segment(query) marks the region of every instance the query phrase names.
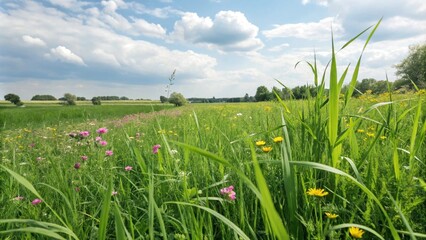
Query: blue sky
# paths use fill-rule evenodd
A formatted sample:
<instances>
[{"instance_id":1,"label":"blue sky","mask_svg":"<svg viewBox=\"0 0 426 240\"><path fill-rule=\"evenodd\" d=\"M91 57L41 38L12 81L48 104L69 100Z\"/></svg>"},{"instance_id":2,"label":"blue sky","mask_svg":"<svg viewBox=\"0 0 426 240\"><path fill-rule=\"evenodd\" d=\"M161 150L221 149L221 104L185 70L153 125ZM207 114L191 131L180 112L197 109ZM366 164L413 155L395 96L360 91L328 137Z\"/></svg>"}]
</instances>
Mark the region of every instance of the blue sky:
<instances>
[{"instance_id":1,"label":"blue sky","mask_svg":"<svg viewBox=\"0 0 426 240\"><path fill-rule=\"evenodd\" d=\"M399 63L408 53L410 45L426 43L426 1L422 0L362 0L297 0L289 1L197 0L151 0L141 1L119 0L44 0L40 1L18 0L1 0L0 6L0 96L14 92L26 100L37 94L49 94L59 97L68 92L85 97L112 95L134 98L159 99L160 95L164 95L169 76L176 68L176 76L171 90L183 93L187 97L241 97L247 94L254 95L258 86L279 86L274 79L278 79L289 87L313 83L310 69L300 64L295 70L294 65L299 61L312 61L315 50L319 66L322 72L330 57L332 27L337 48L382 17L383 21L363 56L360 78L388 79L392 81L396 79L394 65ZM343 51L338 53L338 63L340 70L350 63L354 66L365 41L365 35Z\"/></svg>"}]
</instances>

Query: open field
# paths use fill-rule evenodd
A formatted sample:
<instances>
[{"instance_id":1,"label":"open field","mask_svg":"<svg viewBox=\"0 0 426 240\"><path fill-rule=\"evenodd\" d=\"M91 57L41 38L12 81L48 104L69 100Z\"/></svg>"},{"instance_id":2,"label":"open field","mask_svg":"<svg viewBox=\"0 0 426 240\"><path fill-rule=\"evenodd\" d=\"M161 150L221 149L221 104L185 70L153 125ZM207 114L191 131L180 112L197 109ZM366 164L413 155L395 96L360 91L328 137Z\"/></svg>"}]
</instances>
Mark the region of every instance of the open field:
<instances>
[{"instance_id":1,"label":"open field","mask_svg":"<svg viewBox=\"0 0 426 240\"><path fill-rule=\"evenodd\" d=\"M111 119L110 115L79 117L76 123L69 122L64 114L51 119L41 119L39 124L21 126L1 132L0 211L0 236L11 239L143 239L290 239L351 239L355 236L372 239L426 238L426 183L426 150L424 140L426 129L424 96L413 94L400 96L385 95L378 98L354 99L346 105L340 100L336 126L337 140L330 145L330 105L320 96L309 100L264 103L192 105L153 113L142 113ZM27 115L35 117L44 108L31 107L9 112L10 116L17 114L16 122L25 117L21 111L27 110ZM92 112L80 106L63 108L70 112ZM114 106L105 106L104 112L116 111Z\"/></svg>"},{"instance_id":2,"label":"open field","mask_svg":"<svg viewBox=\"0 0 426 240\"><path fill-rule=\"evenodd\" d=\"M150 105L157 104L161 104L161 102L157 100L153 101L154 100L123 100L115 101L103 100L101 101L102 105L143 105L147 104ZM22 101L26 107L37 106L63 106L63 101L56 100L54 101ZM3 107L14 107L14 105L8 101L0 100L0 108ZM93 105L91 101L87 100L88 101L76 101L76 105Z\"/></svg>"},{"instance_id":3,"label":"open field","mask_svg":"<svg viewBox=\"0 0 426 240\"><path fill-rule=\"evenodd\" d=\"M137 104L106 104L97 106L91 105L64 106L62 105L50 105L49 103L35 104L26 104L26 107L4 107L0 105L0 131L8 129L24 128L25 127L30 128L46 126L62 125L66 124L67 125L93 120L106 118L111 119L121 117L126 115L146 112L157 111L163 109L171 108L174 105L168 104L157 104L141 103Z\"/></svg>"}]
</instances>

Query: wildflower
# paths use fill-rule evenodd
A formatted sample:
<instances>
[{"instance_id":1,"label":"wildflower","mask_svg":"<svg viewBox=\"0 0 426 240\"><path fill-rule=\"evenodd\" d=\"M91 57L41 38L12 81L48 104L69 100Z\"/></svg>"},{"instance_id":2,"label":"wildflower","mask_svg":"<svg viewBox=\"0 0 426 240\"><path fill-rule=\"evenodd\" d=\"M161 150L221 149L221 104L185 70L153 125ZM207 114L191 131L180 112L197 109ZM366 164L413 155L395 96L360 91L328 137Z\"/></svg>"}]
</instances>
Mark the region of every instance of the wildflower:
<instances>
[{"instance_id":1,"label":"wildflower","mask_svg":"<svg viewBox=\"0 0 426 240\"><path fill-rule=\"evenodd\" d=\"M262 147L262 151L265 153L267 153L271 151L272 151L273 148L269 146L264 146L266 147Z\"/></svg>"},{"instance_id":2,"label":"wildflower","mask_svg":"<svg viewBox=\"0 0 426 240\"><path fill-rule=\"evenodd\" d=\"M326 217L330 219L334 219L338 217L339 215L333 213L325 212Z\"/></svg>"},{"instance_id":3,"label":"wildflower","mask_svg":"<svg viewBox=\"0 0 426 240\"><path fill-rule=\"evenodd\" d=\"M312 196L323 197L329 194L329 193L324 190L325 189L309 188L307 192L308 195Z\"/></svg>"},{"instance_id":4,"label":"wildflower","mask_svg":"<svg viewBox=\"0 0 426 240\"><path fill-rule=\"evenodd\" d=\"M131 166L127 166L123 169L125 169L125 171L131 171L132 169L132 167Z\"/></svg>"},{"instance_id":5,"label":"wildflower","mask_svg":"<svg viewBox=\"0 0 426 240\"><path fill-rule=\"evenodd\" d=\"M269 106L265 106L264 109L266 112L269 112L273 109Z\"/></svg>"},{"instance_id":6,"label":"wildflower","mask_svg":"<svg viewBox=\"0 0 426 240\"><path fill-rule=\"evenodd\" d=\"M98 142L102 140L103 139L99 136L98 135L95 139L96 142Z\"/></svg>"},{"instance_id":7,"label":"wildflower","mask_svg":"<svg viewBox=\"0 0 426 240\"><path fill-rule=\"evenodd\" d=\"M81 164L77 162L77 163L74 164L74 167L77 171L81 166Z\"/></svg>"},{"instance_id":8,"label":"wildflower","mask_svg":"<svg viewBox=\"0 0 426 240\"><path fill-rule=\"evenodd\" d=\"M279 136L274 138L273 139L274 144L275 143L282 142L284 140L283 137Z\"/></svg>"},{"instance_id":9,"label":"wildflower","mask_svg":"<svg viewBox=\"0 0 426 240\"><path fill-rule=\"evenodd\" d=\"M111 150L106 150L105 153L106 156L112 156L113 155L113 151Z\"/></svg>"},{"instance_id":10,"label":"wildflower","mask_svg":"<svg viewBox=\"0 0 426 240\"><path fill-rule=\"evenodd\" d=\"M82 131L79 133L80 137L84 138L89 136L91 134L87 131Z\"/></svg>"},{"instance_id":11,"label":"wildflower","mask_svg":"<svg viewBox=\"0 0 426 240\"><path fill-rule=\"evenodd\" d=\"M106 128L99 128L96 132L99 134L104 134L108 132L108 129Z\"/></svg>"},{"instance_id":12,"label":"wildflower","mask_svg":"<svg viewBox=\"0 0 426 240\"><path fill-rule=\"evenodd\" d=\"M118 194L118 192L116 191L112 191L112 196L114 196Z\"/></svg>"},{"instance_id":13,"label":"wildflower","mask_svg":"<svg viewBox=\"0 0 426 240\"><path fill-rule=\"evenodd\" d=\"M81 155L81 160L84 161L86 161L88 158L88 156L84 155L82 157Z\"/></svg>"},{"instance_id":14,"label":"wildflower","mask_svg":"<svg viewBox=\"0 0 426 240\"><path fill-rule=\"evenodd\" d=\"M234 190L234 186L232 184L231 186L220 189L220 193L223 195L227 195L230 199L231 200L235 200L236 198L236 193L232 190Z\"/></svg>"},{"instance_id":15,"label":"wildflower","mask_svg":"<svg viewBox=\"0 0 426 240\"><path fill-rule=\"evenodd\" d=\"M172 149L171 151L170 149L170 154L174 155L178 153L178 151L174 149Z\"/></svg>"},{"instance_id":16,"label":"wildflower","mask_svg":"<svg viewBox=\"0 0 426 240\"><path fill-rule=\"evenodd\" d=\"M237 113L236 116L242 116L244 114L240 113Z\"/></svg>"},{"instance_id":17,"label":"wildflower","mask_svg":"<svg viewBox=\"0 0 426 240\"><path fill-rule=\"evenodd\" d=\"M357 227L350 227L349 230L350 235L355 238L359 239L363 237L362 236L364 233L365 232Z\"/></svg>"},{"instance_id":18,"label":"wildflower","mask_svg":"<svg viewBox=\"0 0 426 240\"><path fill-rule=\"evenodd\" d=\"M365 134L369 137L375 137L375 134L372 132L368 132Z\"/></svg>"},{"instance_id":19,"label":"wildflower","mask_svg":"<svg viewBox=\"0 0 426 240\"><path fill-rule=\"evenodd\" d=\"M41 199L37 198L35 199L30 203L33 205L37 205L41 203L43 201Z\"/></svg>"},{"instance_id":20,"label":"wildflower","mask_svg":"<svg viewBox=\"0 0 426 240\"><path fill-rule=\"evenodd\" d=\"M257 141L256 141L255 145L256 143L256 146L263 146L267 143L265 141L261 140Z\"/></svg>"},{"instance_id":21,"label":"wildflower","mask_svg":"<svg viewBox=\"0 0 426 240\"><path fill-rule=\"evenodd\" d=\"M381 141L382 140L384 140L388 137L384 136L380 136Z\"/></svg>"},{"instance_id":22,"label":"wildflower","mask_svg":"<svg viewBox=\"0 0 426 240\"><path fill-rule=\"evenodd\" d=\"M15 196L17 197L13 198L13 200L17 201L21 201L25 198L21 196Z\"/></svg>"},{"instance_id":23,"label":"wildflower","mask_svg":"<svg viewBox=\"0 0 426 240\"><path fill-rule=\"evenodd\" d=\"M357 133L364 133L366 131L362 129L357 129Z\"/></svg>"},{"instance_id":24,"label":"wildflower","mask_svg":"<svg viewBox=\"0 0 426 240\"><path fill-rule=\"evenodd\" d=\"M161 148L161 145L157 144L153 146L152 149L153 154L157 154L158 153L158 149Z\"/></svg>"},{"instance_id":25,"label":"wildflower","mask_svg":"<svg viewBox=\"0 0 426 240\"><path fill-rule=\"evenodd\" d=\"M102 146L106 146L107 145L107 141L105 141L103 140L98 143Z\"/></svg>"}]
</instances>

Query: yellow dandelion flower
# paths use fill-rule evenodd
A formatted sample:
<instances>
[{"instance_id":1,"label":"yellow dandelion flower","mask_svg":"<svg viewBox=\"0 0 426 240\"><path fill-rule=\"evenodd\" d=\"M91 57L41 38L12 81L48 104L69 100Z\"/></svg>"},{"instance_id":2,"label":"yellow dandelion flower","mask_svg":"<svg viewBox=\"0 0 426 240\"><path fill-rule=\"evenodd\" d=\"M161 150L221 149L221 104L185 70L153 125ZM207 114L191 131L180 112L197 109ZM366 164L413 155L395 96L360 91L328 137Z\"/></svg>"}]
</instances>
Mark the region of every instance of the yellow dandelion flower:
<instances>
[{"instance_id":1,"label":"yellow dandelion flower","mask_svg":"<svg viewBox=\"0 0 426 240\"><path fill-rule=\"evenodd\" d=\"M268 147L264 146L266 147L262 147L262 151L265 153L267 153L271 151L272 149L272 147Z\"/></svg>"},{"instance_id":2,"label":"yellow dandelion flower","mask_svg":"<svg viewBox=\"0 0 426 240\"><path fill-rule=\"evenodd\" d=\"M308 195L312 196L323 197L329 194L329 193L324 190L325 189L309 188L307 192Z\"/></svg>"},{"instance_id":3,"label":"yellow dandelion flower","mask_svg":"<svg viewBox=\"0 0 426 240\"><path fill-rule=\"evenodd\" d=\"M275 143L282 142L284 140L283 137L279 136L274 138L273 139L274 144Z\"/></svg>"},{"instance_id":4,"label":"yellow dandelion flower","mask_svg":"<svg viewBox=\"0 0 426 240\"><path fill-rule=\"evenodd\" d=\"M362 236L364 233L365 232L357 227L350 227L349 230L350 235L355 238L359 239L363 237Z\"/></svg>"},{"instance_id":5,"label":"yellow dandelion flower","mask_svg":"<svg viewBox=\"0 0 426 240\"><path fill-rule=\"evenodd\" d=\"M271 107L267 106L265 106L264 109L266 112L269 112L273 109Z\"/></svg>"},{"instance_id":6,"label":"yellow dandelion flower","mask_svg":"<svg viewBox=\"0 0 426 240\"><path fill-rule=\"evenodd\" d=\"M330 219L334 219L338 217L339 215L333 213L327 212L325 212L326 217Z\"/></svg>"},{"instance_id":7,"label":"yellow dandelion flower","mask_svg":"<svg viewBox=\"0 0 426 240\"><path fill-rule=\"evenodd\" d=\"M357 129L357 132L360 133L364 133L366 131L362 129Z\"/></svg>"},{"instance_id":8,"label":"yellow dandelion flower","mask_svg":"<svg viewBox=\"0 0 426 240\"><path fill-rule=\"evenodd\" d=\"M384 140L388 137L384 136L380 136L381 141L382 140Z\"/></svg>"},{"instance_id":9,"label":"yellow dandelion flower","mask_svg":"<svg viewBox=\"0 0 426 240\"><path fill-rule=\"evenodd\" d=\"M368 132L365 134L369 137L373 137L371 138L375 137L375 134L372 132Z\"/></svg>"},{"instance_id":10,"label":"yellow dandelion flower","mask_svg":"<svg viewBox=\"0 0 426 240\"><path fill-rule=\"evenodd\" d=\"M261 140L257 141L256 141L255 145L256 143L256 146L263 146L267 143L265 141Z\"/></svg>"}]
</instances>

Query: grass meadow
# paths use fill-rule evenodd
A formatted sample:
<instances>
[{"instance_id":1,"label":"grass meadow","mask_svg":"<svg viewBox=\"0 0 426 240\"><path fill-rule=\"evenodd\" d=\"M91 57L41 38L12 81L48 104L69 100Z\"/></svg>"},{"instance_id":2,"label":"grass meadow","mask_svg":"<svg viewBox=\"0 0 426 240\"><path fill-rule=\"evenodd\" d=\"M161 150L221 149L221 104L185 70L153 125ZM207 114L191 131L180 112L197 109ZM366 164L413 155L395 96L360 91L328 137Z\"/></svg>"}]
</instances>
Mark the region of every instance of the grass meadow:
<instances>
[{"instance_id":1,"label":"grass meadow","mask_svg":"<svg viewBox=\"0 0 426 240\"><path fill-rule=\"evenodd\" d=\"M333 45L332 57L326 73L321 76L315 62L307 64L312 71L318 95L302 101L293 100L259 103L189 105L165 110L119 115L82 115L72 122L64 122L62 115L53 119L43 119L37 124L20 123L20 119L28 119L39 113L39 108L7 109L10 120L17 114L12 128L6 120L6 127L0 134L1 157L0 184L0 238L5 239L290 239L426 239L426 152L425 148L426 120L425 94L420 92L401 95L392 93L375 96L364 95L357 99L350 98L353 87L345 95L340 92L346 71L337 76L336 55ZM360 66L361 57L350 80L352 87ZM77 107L60 107L68 111L83 111ZM330 91L324 90L327 81ZM366 40L367 44L375 28Z\"/></svg>"}]
</instances>

